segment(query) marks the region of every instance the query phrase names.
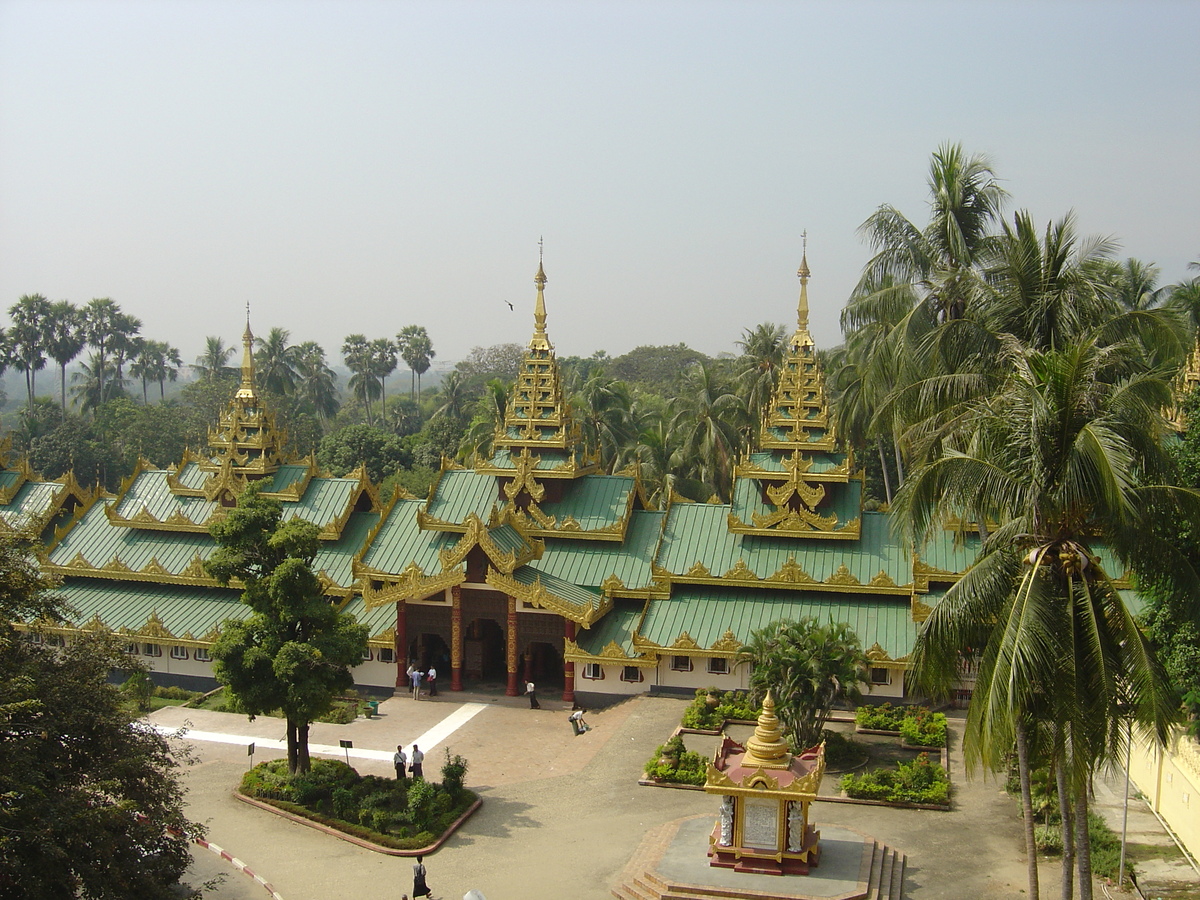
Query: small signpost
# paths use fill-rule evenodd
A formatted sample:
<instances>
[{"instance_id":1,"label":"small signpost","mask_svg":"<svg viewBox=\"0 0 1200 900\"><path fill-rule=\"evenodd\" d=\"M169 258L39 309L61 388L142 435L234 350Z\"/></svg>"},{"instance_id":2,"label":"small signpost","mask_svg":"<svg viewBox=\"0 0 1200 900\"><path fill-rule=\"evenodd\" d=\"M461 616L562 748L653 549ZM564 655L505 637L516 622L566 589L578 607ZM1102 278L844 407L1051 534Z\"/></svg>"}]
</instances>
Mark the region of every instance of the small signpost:
<instances>
[{"instance_id":1,"label":"small signpost","mask_svg":"<svg viewBox=\"0 0 1200 900\"><path fill-rule=\"evenodd\" d=\"M352 740L340 740L340 746L344 749L346 758L346 763L349 768L349 756L348 752L353 746Z\"/></svg>"},{"instance_id":2,"label":"small signpost","mask_svg":"<svg viewBox=\"0 0 1200 900\"><path fill-rule=\"evenodd\" d=\"M250 768L252 769L254 766L253 758L255 753L255 743L251 742L248 746L248 755L250 758Z\"/></svg>"}]
</instances>

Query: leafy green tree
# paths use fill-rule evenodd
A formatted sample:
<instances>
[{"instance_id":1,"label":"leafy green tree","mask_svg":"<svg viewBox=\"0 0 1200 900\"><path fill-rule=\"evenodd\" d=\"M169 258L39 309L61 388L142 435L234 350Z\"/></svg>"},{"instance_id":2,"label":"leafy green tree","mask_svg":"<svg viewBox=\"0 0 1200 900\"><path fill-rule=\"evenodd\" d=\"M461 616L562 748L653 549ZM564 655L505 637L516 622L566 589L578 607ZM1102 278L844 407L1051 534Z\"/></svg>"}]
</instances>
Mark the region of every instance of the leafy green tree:
<instances>
[{"instance_id":1,"label":"leafy green tree","mask_svg":"<svg viewBox=\"0 0 1200 900\"><path fill-rule=\"evenodd\" d=\"M286 329L278 327L272 327L265 338L254 338L258 349L255 354L255 366L257 382L264 388L277 394L288 395L294 391L297 380L297 359L299 348L289 345L290 332Z\"/></svg>"},{"instance_id":2,"label":"leafy green tree","mask_svg":"<svg viewBox=\"0 0 1200 900\"><path fill-rule=\"evenodd\" d=\"M90 487L98 482L107 486L104 476L111 467L111 453L91 424L72 414L51 429L33 438L29 444L29 460L32 467L48 479L57 479L71 470L82 486Z\"/></svg>"},{"instance_id":3,"label":"leafy green tree","mask_svg":"<svg viewBox=\"0 0 1200 900\"><path fill-rule=\"evenodd\" d=\"M643 345L606 363L605 368L609 375L628 384L631 389L642 388L661 393L665 396L673 396L683 377L697 362L710 363L710 359L704 354L681 343L676 345L658 346Z\"/></svg>"},{"instance_id":4,"label":"leafy green tree","mask_svg":"<svg viewBox=\"0 0 1200 900\"><path fill-rule=\"evenodd\" d=\"M632 399L627 386L622 382L606 377L602 369L594 369L571 399L571 404L586 447L599 453L601 468L610 474L633 453L635 429L632 413Z\"/></svg>"},{"instance_id":5,"label":"leafy green tree","mask_svg":"<svg viewBox=\"0 0 1200 900\"><path fill-rule=\"evenodd\" d=\"M381 396L382 390L380 379L373 370L373 351L370 343L363 334L352 334L345 339L342 349L343 360L352 373L348 383L354 397L362 403L368 425L373 425L372 401Z\"/></svg>"},{"instance_id":6,"label":"leafy green tree","mask_svg":"<svg viewBox=\"0 0 1200 900\"><path fill-rule=\"evenodd\" d=\"M141 381L143 394L143 405L148 403L147 388L149 382L157 382L160 386L160 401L165 400L165 384L167 380L175 381L182 366L182 361L178 350L167 343L154 340L145 340L141 344L136 358L130 370L131 375Z\"/></svg>"},{"instance_id":7,"label":"leafy green tree","mask_svg":"<svg viewBox=\"0 0 1200 900\"><path fill-rule=\"evenodd\" d=\"M119 379L113 361L102 361L98 354L93 354L89 362L81 363L79 372L72 373L71 380L74 385L71 389L71 395L81 412L97 412L105 403L114 398L127 396L123 379Z\"/></svg>"},{"instance_id":8,"label":"leafy green tree","mask_svg":"<svg viewBox=\"0 0 1200 900\"><path fill-rule=\"evenodd\" d=\"M761 421L774 391L783 359L787 338L785 325L767 322L744 331L742 338L735 342L742 352L742 356L737 360L737 377L743 398L754 421Z\"/></svg>"},{"instance_id":9,"label":"leafy green tree","mask_svg":"<svg viewBox=\"0 0 1200 900\"><path fill-rule=\"evenodd\" d=\"M436 356L426 329L422 326L410 325L403 328L397 335L397 345L400 356L409 368L411 373L410 394L414 400L420 392L419 387L420 376L430 367L432 359Z\"/></svg>"},{"instance_id":10,"label":"leafy green tree","mask_svg":"<svg viewBox=\"0 0 1200 900\"><path fill-rule=\"evenodd\" d=\"M328 434L321 440L318 458L321 464L340 476L361 465L365 465L369 476L373 482L378 483L398 468L406 468L411 465L412 455L405 447L401 438L384 430L367 425L351 425Z\"/></svg>"},{"instance_id":11,"label":"leafy green tree","mask_svg":"<svg viewBox=\"0 0 1200 900\"><path fill-rule=\"evenodd\" d=\"M1129 720L1162 742L1177 706L1162 668L1096 555L1096 547L1107 546L1122 564L1137 571L1166 565L1182 585L1195 589L1196 575L1176 551L1155 535L1152 520L1174 504L1178 515L1195 515L1200 495L1164 486L1168 470L1160 442L1164 427L1161 413L1172 397L1165 371L1142 371L1143 354L1133 344L1106 345L1093 336L1053 350L1033 350L1009 343L1004 359L1011 372L1002 389L975 402L957 437L958 450L947 446L935 460L911 474L893 509L918 548L952 516L967 522L977 517L1000 523L987 539L977 560L936 606L919 634L912 661L918 684L942 696L956 680L962 655L980 653L979 673L966 724L964 751L969 765L997 767L1011 747L1017 746L1024 807L1030 812L1030 750L1039 744L1062 770L1074 812L1081 897L1090 898L1091 875L1087 831L1088 790L1096 768L1121 756ZM1030 896L1037 895L1036 852L1030 845ZM1031 817L1025 838L1032 842Z\"/></svg>"},{"instance_id":12,"label":"leafy green tree","mask_svg":"<svg viewBox=\"0 0 1200 900\"><path fill-rule=\"evenodd\" d=\"M205 568L224 586L237 578L244 586L242 601L254 611L246 620L226 620L212 650L214 675L227 688L238 707L252 717L281 709L287 721L288 770L293 775L310 770L308 735L310 722L330 709L335 695L353 686L351 667L359 663L367 646L368 629L337 609L323 593L312 565L319 546L318 527L297 517L282 523L282 507L277 501L261 497L253 486L242 495L236 508L210 530L218 546Z\"/></svg>"},{"instance_id":13,"label":"leafy green tree","mask_svg":"<svg viewBox=\"0 0 1200 900\"><path fill-rule=\"evenodd\" d=\"M514 385L527 349L522 344L512 343L506 343L486 347L474 346L465 358L456 364L454 371L459 373L466 395L476 395L485 383L492 379L498 379L506 385Z\"/></svg>"},{"instance_id":14,"label":"leafy green tree","mask_svg":"<svg viewBox=\"0 0 1200 900\"><path fill-rule=\"evenodd\" d=\"M136 727L119 690L107 680L114 666L129 665L115 643L102 637L84 637L63 648L49 648L20 638L12 626L14 620L58 619L64 609L51 595L55 585L40 572L29 549L3 541L0 550L0 756L0 896L34 898L82 897L115 900L132 897L167 898L180 896L177 885L190 862L187 835L204 831L185 820L183 790L177 776L178 756L154 730Z\"/></svg>"},{"instance_id":15,"label":"leafy green tree","mask_svg":"<svg viewBox=\"0 0 1200 900\"><path fill-rule=\"evenodd\" d=\"M754 428L745 405L724 378L718 366L698 362L689 369L682 390L674 402L670 427L685 466L684 473L708 484L721 502L728 502L731 490L733 464Z\"/></svg>"},{"instance_id":16,"label":"leafy green tree","mask_svg":"<svg viewBox=\"0 0 1200 900\"><path fill-rule=\"evenodd\" d=\"M51 303L41 294L23 295L8 311L13 323L7 333L7 342L10 364L25 375L28 408L32 409L35 393L36 372L44 368L46 363L45 351L48 321L51 315Z\"/></svg>"},{"instance_id":17,"label":"leafy green tree","mask_svg":"<svg viewBox=\"0 0 1200 900\"><path fill-rule=\"evenodd\" d=\"M296 392L308 409L324 424L337 413L339 404L338 399L337 376L327 364L324 350L317 343L309 341L296 346L295 351Z\"/></svg>"},{"instance_id":18,"label":"leafy green tree","mask_svg":"<svg viewBox=\"0 0 1200 900\"><path fill-rule=\"evenodd\" d=\"M437 398L438 405L430 420L446 419L461 430L467 418L471 403L476 399L477 394L471 387L469 379L457 367L443 379Z\"/></svg>"},{"instance_id":19,"label":"leafy green tree","mask_svg":"<svg viewBox=\"0 0 1200 900\"><path fill-rule=\"evenodd\" d=\"M60 301L51 304L45 327L45 337L46 353L60 368L60 400L63 419L65 422L67 407L66 368L82 351L86 343L83 312L69 301Z\"/></svg>"},{"instance_id":20,"label":"leafy green tree","mask_svg":"<svg viewBox=\"0 0 1200 900\"><path fill-rule=\"evenodd\" d=\"M751 632L750 642L741 648L741 656L752 663L750 686L754 700L760 704L769 689L776 699L776 712L795 752L819 744L833 705L840 702L857 703L862 699L861 685L868 684L868 661L854 632L844 623L821 623L810 616L797 621L777 620Z\"/></svg>"},{"instance_id":21,"label":"leafy green tree","mask_svg":"<svg viewBox=\"0 0 1200 900\"><path fill-rule=\"evenodd\" d=\"M387 338L376 338L369 343L370 361L370 372L378 380L381 403L381 419L386 411L386 378L395 371L397 364L397 349L395 343Z\"/></svg>"},{"instance_id":22,"label":"leafy green tree","mask_svg":"<svg viewBox=\"0 0 1200 900\"><path fill-rule=\"evenodd\" d=\"M203 379L213 381L236 374L234 370L229 366L229 362L236 348L226 346L222 338L215 336L208 336L205 340L205 350L195 361L193 368Z\"/></svg>"}]
</instances>

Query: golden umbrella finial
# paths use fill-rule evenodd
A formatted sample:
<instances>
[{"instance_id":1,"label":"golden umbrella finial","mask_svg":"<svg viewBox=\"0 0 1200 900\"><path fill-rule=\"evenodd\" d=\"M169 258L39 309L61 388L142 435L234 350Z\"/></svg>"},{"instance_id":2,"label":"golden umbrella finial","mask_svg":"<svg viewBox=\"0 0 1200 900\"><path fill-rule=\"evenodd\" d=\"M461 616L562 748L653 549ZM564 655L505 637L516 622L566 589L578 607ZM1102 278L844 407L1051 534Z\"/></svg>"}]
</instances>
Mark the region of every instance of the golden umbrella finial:
<instances>
[{"instance_id":1,"label":"golden umbrella finial","mask_svg":"<svg viewBox=\"0 0 1200 900\"><path fill-rule=\"evenodd\" d=\"M774 712L775 702L769 689L763 701L763 706L753 736L746 742L747 752L741 764L745 767L788 768L791 761L791 755L788 751L787 742L783 739L781 725Z\"/></svg>"}]
</instances>

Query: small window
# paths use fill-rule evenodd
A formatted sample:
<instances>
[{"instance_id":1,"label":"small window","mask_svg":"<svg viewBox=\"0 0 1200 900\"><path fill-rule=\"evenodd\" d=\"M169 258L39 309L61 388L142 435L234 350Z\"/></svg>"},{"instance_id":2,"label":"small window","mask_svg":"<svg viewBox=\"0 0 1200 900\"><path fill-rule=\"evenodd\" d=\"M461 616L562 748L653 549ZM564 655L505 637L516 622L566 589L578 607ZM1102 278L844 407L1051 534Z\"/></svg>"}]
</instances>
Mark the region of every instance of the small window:
<instances>
[{"instance_id":1,"label":"small window","mask_svg":"<svg viewBox=\"0 0 1200 900\"><path fill-rule=\"evenodd\" d=\"M45 642L48 646L57 647L64 647L66 644L64 636L59 634L46 635Z\"/></svg>"},{"instance_id":2,"label":"small window","mask_svg":"<svg viewBox=\"0 0 1200 900\"><path fill-rule=\"evenodd\" d=\"M692 671L692 659L688 656L676 655L672 657L671 667L672 671L688 672Z\"/></svg>"},{"instance_id":3,"label":"small window","mask_svg":"<svg viewBox=\"0 0 1200 900\"><path fill-rule=\"evenodd\" d=\"M395 664L395 653L394 648L380 648L378 660L383 663L391 664Z\"/></svg>"},{"instance_id":4,"label":"small window","mask_svg":"<svg viewBox=\"0 0 1200 900\"><path fill-rule=\"evenodd\" d=\"M871 667L871 683L877 685L887 685L891 683L891 673L889 669L885 667Z\"/></svg>"},{"instance_id":5,"label":"small window","mask_svg":"<svg viewBox=\"0 0 1200 900\"><path fill-rule=\"evenodd\" d=\"M128 654L133 655L137 654L139 649L138 644L134 643L128 643L125 648L125 652Z\"/></svg>"},{"instance_id":6,"label":"small window","mask_svg":"<svg viewBox=\"0 0 1200 900\"><path fill-rule=\"evenodd\" d=\"M209 651L205 648L196 648L194 655L194 659L197 661L211 661L211 657Z\"/></svg>"},{"instance_id":7,"label":"small window","mask_svg":"<svg viewBox=\"0 0 1200 900\"><path fill-rule=\"evenodd\" d=\"M371 661L373 659L373 655L371 650L368 646L364 651L361 659L365 662Z\"/></svg>"},{"instance_id":8,"label":"small window","mask_svg":"<svg viewBox=\"0 0 1200 900\"><path fill-rule=\"evenodd\" d=\"M640 667L635 666L623 666L622 681L629 682L640 682L643 680Z\"/></svg>"},{"instance_id":9,"label":"small window","mask_svg":"<svg viewBox=\"0 0 1200 900\"><path fill-rule=\"evenodd\" d=\"M603 667L597 663L586 663L583 668L583 678L593 680L602 680L604 677Z\"/></svg>"},{"instance_id":10,"label":"small window","mask_svg":"<svg viewBox=\"0 0 1200 900\"><path fill-rule=\"evenodd\" d=\"M162 657L162 650L160 645L156 644L144 644L142 647L142 655L149 657Z\"/></svg>"},{"instance_id":11,"label":"small window","mask_svg":"<svg viewBox=\"0 0 1200 900\"><path fill-rule=\"evenodd\" d=\"M34 644L44 644L44 637L40 632L29 631L25 636L27 641Z\"/></svg>"},{"instance_id":12,"label":"small window","mask_svg":"<svg viewBox=\"0 0 1200 900\"><path fill-rule=\"evenodd\" d=\"M728 659L722 657L720 658L710 658L707 662L707 672L710 674L719 674L723 675L729 673Z\"/></svg>"},{"instance_id":13,"label":"small window","mask_svg":"<svg viewBox=\"0 0 1200 900\"><path fill-rule=\"evenodd\" d=\"M187 660L189 656L187 649L181 646L173 646L171 649L171 658L178 660Z\"/></svg>"}]
</instances>

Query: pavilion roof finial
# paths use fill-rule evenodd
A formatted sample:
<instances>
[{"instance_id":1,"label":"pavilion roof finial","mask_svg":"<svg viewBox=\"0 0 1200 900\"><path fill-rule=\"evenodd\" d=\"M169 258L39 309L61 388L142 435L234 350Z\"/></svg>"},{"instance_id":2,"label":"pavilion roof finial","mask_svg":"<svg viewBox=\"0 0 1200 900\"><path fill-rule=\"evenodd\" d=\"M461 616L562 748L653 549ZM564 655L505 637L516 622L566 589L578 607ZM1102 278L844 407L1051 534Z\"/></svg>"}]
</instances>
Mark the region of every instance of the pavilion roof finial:
<instances>
[{"instance_id":1,"label":"pavilion roof finial","mask_svg":"<svg viewBox=\"0 0 1200 900\"><path fill-rule=\"evenodd\" d=\"M254 337L250 324L250 303L246 302L247 314L246 326L243 335L243 358L241 368L241 383L235 395L237 399L257 400L255 385L255 376L253 356L253 347Z\"/></svg>"},{"instance_id":2,"label":"pavilion roof finial","mask_svg":"<svg viewBox=\"0 0 1200 900\"><path fill-rule=\"evenodd\" d=\"M535 331L528 345L530 350L553 350L546 333L546 313L544 297L544 287L547 281L543 266L543 240L539 236L539 264L535 279L537 290L534 316L535 320Z\"/></svg>"},{"instance_id":3,"label":"pavilion roof finial","mask_svg":"<svg viewBox=\"0 0 1200 900\"><path fill-rule=\"evenodd\" d=\"M802 233L803 246L802 260L797 273L801 283L798 303L797 318L797 328L790 343L794 351L801 347L813 347L814 342L809 331L809 306L807 286L811 273L807 261L807 230Z\"/></svg>"}]
</instances>

